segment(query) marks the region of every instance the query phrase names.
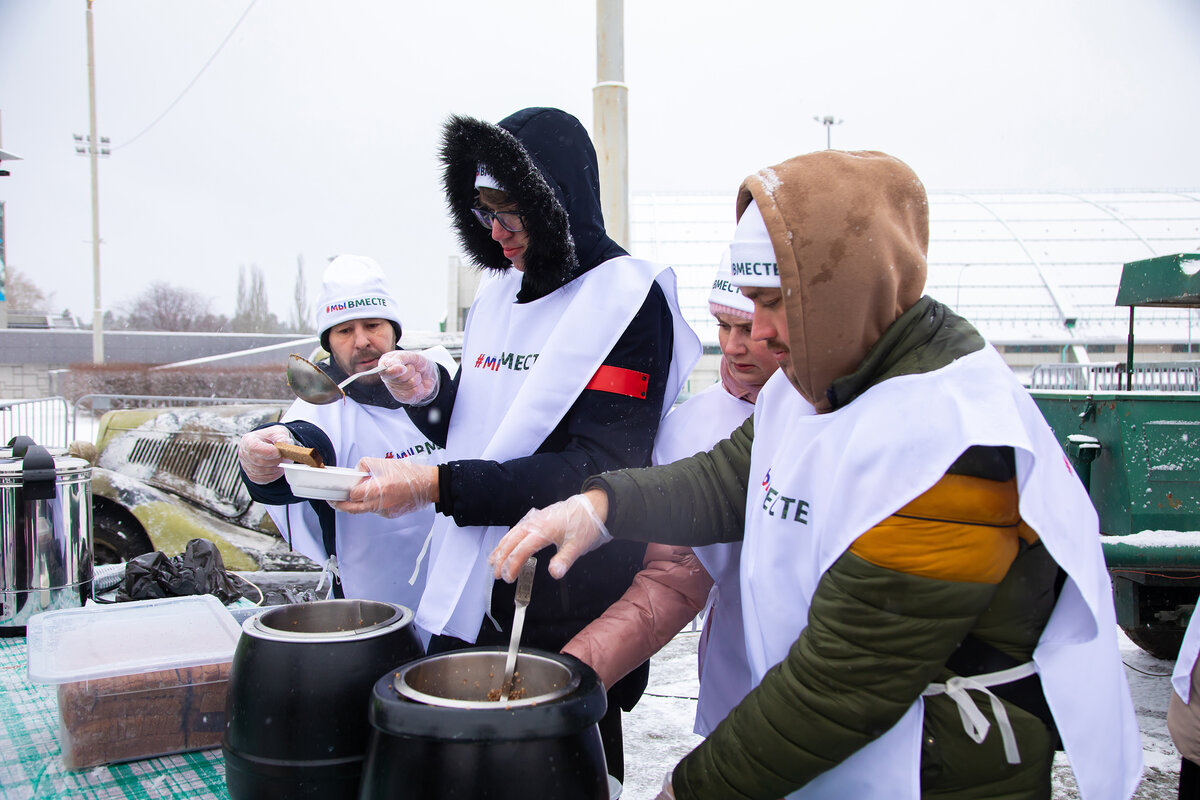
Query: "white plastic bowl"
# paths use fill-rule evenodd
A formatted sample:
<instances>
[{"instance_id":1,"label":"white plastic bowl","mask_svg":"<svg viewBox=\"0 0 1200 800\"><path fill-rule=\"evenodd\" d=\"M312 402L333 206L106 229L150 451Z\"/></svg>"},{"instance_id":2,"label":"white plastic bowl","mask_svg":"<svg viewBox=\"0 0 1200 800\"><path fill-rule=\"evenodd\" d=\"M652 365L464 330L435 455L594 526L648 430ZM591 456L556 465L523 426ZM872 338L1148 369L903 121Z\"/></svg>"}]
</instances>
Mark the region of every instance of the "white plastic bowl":
<instances>
[{"instance_id":1,"label":"white plastic bowl","mask_svg":"<svg viewBox=\"0 0 1200 800\"><path fill-rule=\"evenodd\" d=\"M291 463L282 463L284 474L294 495L304 498L343 501L348 499L350 489L361 480L367 477L367 473L354 469L338 467L315 468L307 465Z\"/></svg>"}]
</instances>

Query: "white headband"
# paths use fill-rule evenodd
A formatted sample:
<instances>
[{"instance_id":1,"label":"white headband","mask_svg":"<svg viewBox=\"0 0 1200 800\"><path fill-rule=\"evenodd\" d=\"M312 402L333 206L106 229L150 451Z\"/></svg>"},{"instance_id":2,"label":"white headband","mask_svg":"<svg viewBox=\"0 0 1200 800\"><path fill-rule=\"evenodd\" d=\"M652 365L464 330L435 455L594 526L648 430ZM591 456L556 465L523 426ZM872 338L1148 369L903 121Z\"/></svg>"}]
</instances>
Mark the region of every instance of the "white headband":
<instances>
[{"instance_id":1,"label":"white headband","mask_svg":"<svg viewBox=\"0 0 1200 800\"><path fill-rule=\"evenodd\" d=\"M506 191L491 173L488 167L481 162L477 164L474 188L488 188L500 191Z\"/></svg>"},{"instance_id":2,"label":"white headband","mask_svg":"<svg viewBox=\"0 0 1200 800\"><path fill-rule=\"evenodd\" d=\"M747 319L753 318L753 302L740 292L737 286L732 284L730 266L731 260L730 251L728 246L723 252L718 270L714 279L709 298L709 310L713 315L722 314L728 314Z\"/></svg>"},{"instance_id":3,"label":"white headband","mask_svg":"<svg viewBox=\"0 0 1200 800\"><path fill-rule=\"evenodd\" d=\"M731 283L737 287L748 286L779 288L781 284L776 257L765 223L756 202L752 200L743 213L736 227L733 241L730 246L731 264Z\"/></svg>"}]
</instances>

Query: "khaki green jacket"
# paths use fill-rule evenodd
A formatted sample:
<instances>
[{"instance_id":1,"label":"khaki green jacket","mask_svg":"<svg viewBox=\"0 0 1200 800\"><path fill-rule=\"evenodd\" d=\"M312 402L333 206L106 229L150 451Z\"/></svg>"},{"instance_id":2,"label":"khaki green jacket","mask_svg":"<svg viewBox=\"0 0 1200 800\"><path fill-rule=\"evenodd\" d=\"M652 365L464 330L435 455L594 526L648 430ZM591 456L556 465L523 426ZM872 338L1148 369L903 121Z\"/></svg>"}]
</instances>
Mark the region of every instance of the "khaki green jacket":
<instances>
[{"instance_id":1,"label":"khaki green jacket","mask_svg":"<svg viewBox=\"0 0 1200 800\"><path fill-rule=\"evenodd\" d=\"M677 766L672 780L678 800L756 798L777 800L809 782L891 728L931 681L942 681L955 674L944 666L968 633L1020 662L1028 660L1055 602L1058 568L1039 543L1023 543L1000 583L937 580L882 567L848 551L824 574L813 596L807 625L783 662L775 666L711 736ZM742 539L753 430L753 418L710 451L660 468L620 471L593 478L586 485L603 487L610 495L609 528L618 537L691 546ZM995 726L982 744L974 744L964 731L956 706L944 696L927 697L921 767L923 797L957 798L1049 798L1054 738L1041 719L1006 701L1022 757L1021 765L1008 765ZM889 377L934 369L984 345L973 327L928 297L922 299L889 329L856 373L835 383L837 397L847 403L872 384ZM951 471L998 480L1008 477L984 449L972 448ZM990 705L979 697L978 707L992 720Z\"/></svg>"}]
</instances>

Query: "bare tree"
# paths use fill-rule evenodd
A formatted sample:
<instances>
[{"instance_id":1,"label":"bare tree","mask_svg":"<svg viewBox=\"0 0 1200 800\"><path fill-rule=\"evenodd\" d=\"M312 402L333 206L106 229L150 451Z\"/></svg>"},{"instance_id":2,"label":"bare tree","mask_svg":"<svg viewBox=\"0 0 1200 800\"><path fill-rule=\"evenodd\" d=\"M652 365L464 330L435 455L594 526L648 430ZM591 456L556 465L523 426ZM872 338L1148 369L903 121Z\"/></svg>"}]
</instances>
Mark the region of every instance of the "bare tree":
<instances>
[{"instance_id":1,"label":"bare tree","mask_svg":"<svg viewBox=\"0 0 1200 800\"><path fill-rule=\"evenodd\" d=\"M308 303L304 272L303 256L297 254L297 270L293 294L294 304L292 312L292 325L294 333L303 333L310 332L312 327L311 318L311 310Z\"/></svg>"},{"instance_id":2,"label":"bare tree","mask_svg":"<svg viewBox=\"0 0 1200 800\"><path fill-rule=\"evenodd\" d=\"M24 274L8 264L5 269L3 293L10 311L40 312L47 312L53 299L53 293L46 293Z\"/></svg>"},{"instance_id":3,"label":"bare tree","mask_svg":"<svg viewBox=\"0 0 1200 800\"><path fill-rule=\"evenodd\" d=\"M257 265L251 265L248 271L243 265L239 267L237 302L231 325L234 332L244 332L267 333L279 332L282 327L275 315L270 312L267 297L263 272Z\"/></svg>"},{"instance_id":4,"label":"bare tree","mask_svg":"<svg viewBox=\"0 0 1200 800\"><path fill-rule=\"evenodd\" d=\"M165 282L154 282L130 301L122 305L123 316L117 321L117 325L134 330L183 331L209 331L220 330L226 322L223 317L213 315L210 311L211 299L191 290L171 285Z\"/></svg>"}]
</instances>

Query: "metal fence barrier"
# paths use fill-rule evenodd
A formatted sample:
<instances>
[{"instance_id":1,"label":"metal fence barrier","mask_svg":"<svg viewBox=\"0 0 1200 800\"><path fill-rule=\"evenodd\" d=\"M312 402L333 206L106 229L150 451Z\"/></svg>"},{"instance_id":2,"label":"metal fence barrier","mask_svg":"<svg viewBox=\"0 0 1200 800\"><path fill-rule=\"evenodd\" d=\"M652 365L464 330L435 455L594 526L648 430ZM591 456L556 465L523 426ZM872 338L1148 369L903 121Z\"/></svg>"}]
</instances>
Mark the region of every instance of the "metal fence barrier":
<instances>
[{"instance_id":1,"label":"metal fence barrier","mask_svg":"<svg viewBox=\"0 0 1200 800\"><path fill-rule=\"evenodd\" d=\"M60 396L46 398L0 401L0 445L7 445L16 435L30 436L37 444L54 447L66 447L69 442L68 436L69 420L67 399Z\"/></svg>"},{"instance_id":2,"label":"metal fence barrier","mask_svg":"<svg viewBox=\"0 0 1200 800\"><path fill-rule=\"evenodd\" d=\"M270 405L277 406L290 404L290 400L232 397L201 397L145 395L95 394L82 395L75 403L71 417L71 439L76 438L76 423L81 414L96 417L110 410L144 408L172 408L217 405Z\"/></svg>"},{"instance_id":3,"label":"metal fence barrier","mask_svg":"<svg viewBox=\"0 0 1200 800\"><path fill-rule=\"evenodd\" d=\"M1113 362L1092 364L1040 364L1033 367L1030 379L1030 390L1119 391L1126 388L1126 364ZM1192 362L1135 363L1131 383L1132 390L1157 391L1200 392L1200 364Z\"/></svg>"}]
</instances>

